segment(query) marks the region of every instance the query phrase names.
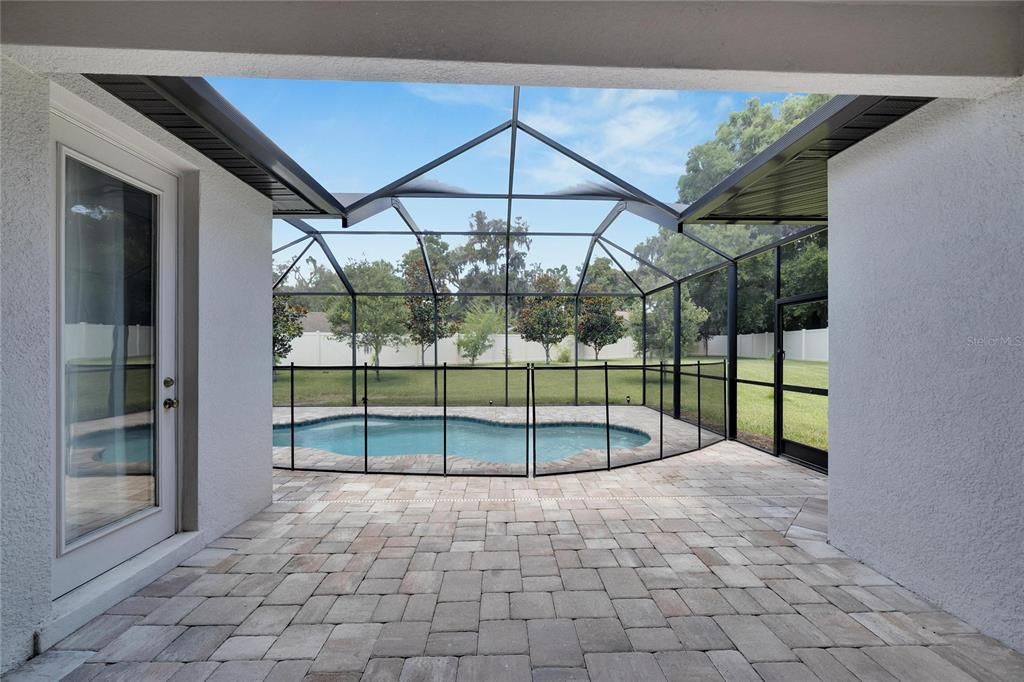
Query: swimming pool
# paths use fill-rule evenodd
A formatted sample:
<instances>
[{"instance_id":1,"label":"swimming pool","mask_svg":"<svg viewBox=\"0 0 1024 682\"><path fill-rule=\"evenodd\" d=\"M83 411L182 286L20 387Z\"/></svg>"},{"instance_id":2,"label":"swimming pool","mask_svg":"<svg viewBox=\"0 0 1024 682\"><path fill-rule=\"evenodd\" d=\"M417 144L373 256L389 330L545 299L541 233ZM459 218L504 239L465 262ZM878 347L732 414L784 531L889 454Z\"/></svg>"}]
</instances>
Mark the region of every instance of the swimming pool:
<instances>
[{"instance_id":1,"label":"swimming pool","mask_svg":"<svg viewBox=\"0 0 1024 682\"><path fill-rule=\"evenodd\" d=\"M154 446L153 429L149 424L119 429L100 430L74 435L68 444L66 467L66 473L71 476L151 475L153 470Z\"/></svg>"},{"instance_id":2,"label":"swimming pool","mask_svg":"<svg viewBox=\"0 0 1024 682\"><path fill-rule=\"evenodd\" d=\"M527 435L525 424L508 424L463 417L447 417L447 451L449 455L496 463L521 463L526 455ZM368 457L426 454L442 454L444 445L442 417L369 417L367 447ZM335 454L362 457L364 453L364 428L362 415L338 417L295 426L295 446L317 449ZM570 423L539 424L537 432L537 462L559 460L589 449L604 451L606 447L606 433L604 424ZM638 430L612 426L610 432L612 449L634 448L650 443L650 436ZM290 428L287 424L274 427L273 444L279 447L290 447Z\"/></svg>"}]
</instances>

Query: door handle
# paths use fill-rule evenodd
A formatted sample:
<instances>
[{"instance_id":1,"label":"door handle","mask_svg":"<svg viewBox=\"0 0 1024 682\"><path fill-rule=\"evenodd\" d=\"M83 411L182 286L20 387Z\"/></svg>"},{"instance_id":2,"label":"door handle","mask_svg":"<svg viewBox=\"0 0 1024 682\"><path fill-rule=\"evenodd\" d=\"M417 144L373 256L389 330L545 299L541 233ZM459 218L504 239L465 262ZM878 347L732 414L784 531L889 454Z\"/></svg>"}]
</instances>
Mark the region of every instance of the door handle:
<instances>
[{"instance_id":1,"label":"door handle","mask_svg":"<svg viewBox=\"0 0 1024 682\"><path fill-rule=\"evenodd\" d=\"M175 398L166 398L163 402L163 408L168 409L176 408L178 405L178 400Z\"/></svg>"}]
</instances>

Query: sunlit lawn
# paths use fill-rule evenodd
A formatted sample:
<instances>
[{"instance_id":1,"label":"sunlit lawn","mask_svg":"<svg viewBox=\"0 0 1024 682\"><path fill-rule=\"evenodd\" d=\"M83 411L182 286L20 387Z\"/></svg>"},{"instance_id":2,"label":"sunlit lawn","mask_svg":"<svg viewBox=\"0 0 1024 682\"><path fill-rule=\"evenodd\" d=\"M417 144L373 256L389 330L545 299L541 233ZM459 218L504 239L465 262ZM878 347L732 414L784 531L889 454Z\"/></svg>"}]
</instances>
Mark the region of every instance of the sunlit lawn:
<instances>
[{"instance_id":1,"label":"sunlit lawn","mask_svg":"<svg viewBox=\"0 0 1024 682\"><path fill-rule=\"evenodd\" d=\"M366 377L368 405L434 405L435 377L431 369L381 368L379 375L370 367ZM449 405L503 405L505 401L505 372L501 365L478 365L482 371L449 368L447 374L447 397ZM784 398L786 438L827 450L827 397L787 392ZM297 406L352 405L352 372L341 370L304 370L295 371L295 399ZM738 427L742 439L765 448L771 449L773 434L773 388L738 384ZM535 379L537 404L572 405L576 391L571 365L539 364ZM608 395L611 404L644 404L644 372L639 367L608 370ZM578 387L580 404L603 404L605 396L603 362L582 361ZM723 382L709 379L701 382L701 412L704 423L718 429L724 428L724 401ZM786 360L785 379L787 384L827 387L828 363ZM740 358L739 378L771 382L774 370L770 359ZM510 406L526 405L526 371L521 367L511 367L508 373L508 398ZM696 422L696 377L684 376L682 380L682 412ZM289 405L288 368L278 368L274 387L274 405ZM657 408L660 389L657 371L647 371L646 405ZM664 398L666 409L671 403L671 377L665 375ZM363 397L363 371L356 370L356 399ZM609 365L640 365L637 359L608 359ZM713 365L702 369L702 373L721 376L721 365ZM439 373L437 379L438 398L444 397L444 377ZM716 362L718 358L686 358L684 362ZM696 372L691 366L683 371Z\"/></svg>"},{"instance_id":2,"label":"sunlit lawn","mask_svg":"<svg viewBox=\"0 0 1024 682\"><path fill-rule=\"evenodd\" d=\"M66 372L66 403L67 416L70 422L98 419L110 416L110 372L104 368L109 367L109 358L92 358L71 362ZM124 378L124 398L123 413L130 413L151 410L153 406L152 372L149 357L131 357L126 364Z\"/></svg>"},{"instance_id":3,"label":"sunlit lawn","mask_svg":"<svg viewBox=\"0 0 1024 682\"><path fill-rule=\"evenodd\" d=\"M365 378L369 405L434 405L435 376L431 369L382 368L379 375L370 367ZM483 371L449 368L447 375L448 405L504 405L505 401L505 373L502 365L478 365ZM788 392L784 394L785 438L827 450L827 397ZM773 438L773 388L738 384L738 426L741 440L771 450ZM295 404L307 406L352 405L352 372L338 370L296 370ZM646 403L644 392L644 373L637 358L609 359L609 365L638 367L608 369L608 396L611 404L646 404L657 409L661 388L657 371L646 372ZM107 416L109 376L107 372L75 372L71 419L94 419ZM536 404L571 405L577 393L571 364L536 365ZM784 379L787 384L824 388L828 386L828 362L786 360ZM603 404L605 395L603 361L581 361L578 390L579 404ZM701 381L701 415L705 424L720 431L724 428L724 396L722 382L710 379ZM127 372L126 391L127 411L151 409L152 391L148 368L138 367ZM774 378L771 359L739 358L739 378L769 382ZM526 372L522 364L508 371L509 405L526 406ZM697 420L696 377L683 376L681 392L683 414L693 421ZM277 368L273 391L274 405L289 405L288 368ZM702 371L706 375L721 376L720 358L693 357L684 359L684 363L710 362ZM671 376L664 375L664 406L671 409ZM363 396L363 371L356 371L357 399ZM437 379L438 399L444 396L444 377L439 373ZM695 367L686 367L683 372L695 373Z\"/></svg>"},{"instance_id":4,"label":"sunlit lawn","mask_svg":"<svg viewBox=\"0 0 1024 682\"><path fill-rule=\"evenodd\" d=\"M786 439L828 450L827 397L786 391L783 398L783 407ZM741 439L771 450L773 438L773 400L774 392L772 388L739 383L738 388L737 424ZM783 382L789 385L828 388L828 362L785 360ZM740 358L738 362L738 378L773 383L774 362L767 358Z\"/></svg>"}]
</instances>

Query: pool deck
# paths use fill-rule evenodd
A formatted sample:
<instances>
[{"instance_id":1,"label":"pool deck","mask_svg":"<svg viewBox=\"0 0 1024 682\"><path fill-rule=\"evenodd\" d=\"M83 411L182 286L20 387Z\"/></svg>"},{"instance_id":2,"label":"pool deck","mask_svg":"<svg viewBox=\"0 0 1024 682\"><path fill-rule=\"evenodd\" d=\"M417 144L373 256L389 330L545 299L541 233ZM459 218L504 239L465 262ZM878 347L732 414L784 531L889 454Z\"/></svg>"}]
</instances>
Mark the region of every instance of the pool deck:
<instances>
[{"instance_id":1,"label":"pool deck","mask_svg":"<svg viewBox=\"0 0 1024 682\"><path fill-rule=\"evenodd\" d=\"M1024 658L827 543L827 477L734 442L723 442L687 455L625 469L531 479L409 476L275 471L272 504L8 677L12 680L259 682L265 680L364 682L385 680L463 682L586 680L593 682L756 681L1018 682L1024 678Z\"/></svg>"},{"instance_id":2,"label":"pool deck","mask_svg":"<svg viewBox=\"0 0 1024 682\"><path fill-rule=\"evenodd\" d=\"M523 426L518 435L509 434L510 438L520 438L523 444L523 459L513 464L487 461L451 455L447 457L447 474L525 476L528 470L539 475L608 468L608 454L605 449L585 450L570 457L537 463L537 471L533 472L532 462L527 462L526 407L448 407L447 416L454 418L467 418ZM611 467L640 463L695 450L720 440L720 436L706 429L699 433L696 426L666 417L663 421L657 411L641 406L610 406L608 413L609 423L613 426L645 432L651 439L647 444L633 448L616 448L611 451ZM369 473L443 474L444 459L440 454L414 454L398 456L373 456L366 463ZM295 448L295 468L353 472L363 472L364 457L341 455L313 448ZM606 424L605 406L537 406L536 422L540 424L571 423ZM341 416L362 416L362 407L303 407L295 409L295 424L309 423ZM374 407L369 410L369 417L442 417L442 407ZM291 467L291 448L274 447L274 465L281 467ZM274 407L274 425L279 426L290 423L290 408ZM537 442L537 450L543 453L543 438Z\"/></svg>"}]
</instances>

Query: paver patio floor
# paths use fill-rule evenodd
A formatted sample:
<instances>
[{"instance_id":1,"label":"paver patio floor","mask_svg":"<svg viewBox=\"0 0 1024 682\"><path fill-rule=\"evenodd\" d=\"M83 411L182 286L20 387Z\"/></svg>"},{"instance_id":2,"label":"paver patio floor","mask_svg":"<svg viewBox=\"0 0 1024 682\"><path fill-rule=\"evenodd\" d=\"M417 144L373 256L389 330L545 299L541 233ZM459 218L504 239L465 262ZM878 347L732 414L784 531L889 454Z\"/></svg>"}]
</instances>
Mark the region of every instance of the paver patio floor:
<instances>
[{"instance_id":1,"label":"paver patio floor","mask_svg":"<svg viewBox=\"0 0 1024 682\"><path fill-rule=\"evenodd\" d=\"M827 478L735 443L721 443L700 452L614 471L534 479L413 477L275 471L274 503L175 569L76 632L34 663L37 672L50 660L79 663L65 679L78 680L501 680L924 680L1024 680L1024 658L824 543Z\"/></svg>"}]
</instances>

